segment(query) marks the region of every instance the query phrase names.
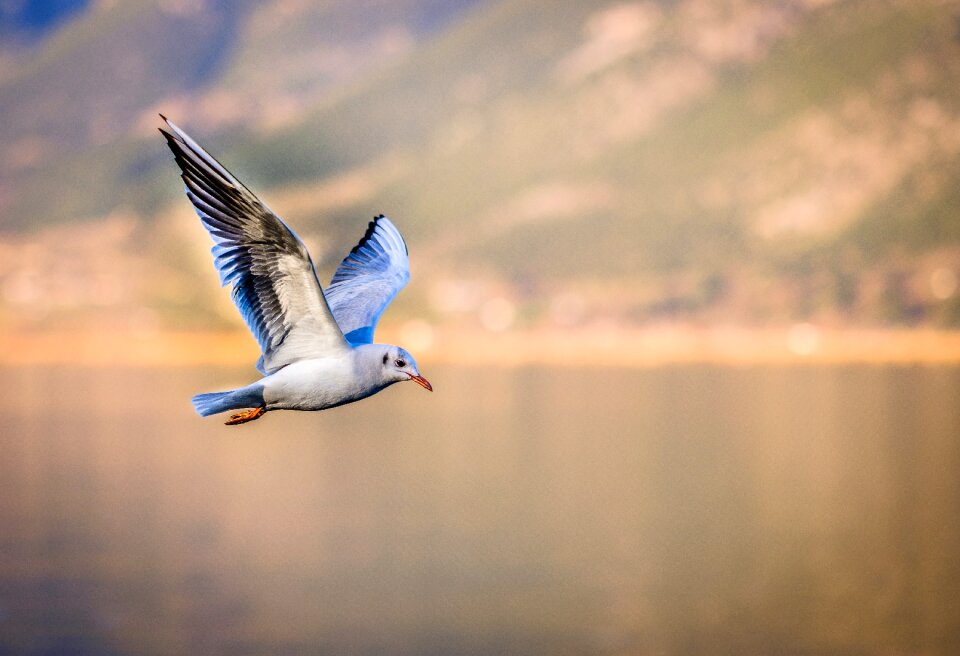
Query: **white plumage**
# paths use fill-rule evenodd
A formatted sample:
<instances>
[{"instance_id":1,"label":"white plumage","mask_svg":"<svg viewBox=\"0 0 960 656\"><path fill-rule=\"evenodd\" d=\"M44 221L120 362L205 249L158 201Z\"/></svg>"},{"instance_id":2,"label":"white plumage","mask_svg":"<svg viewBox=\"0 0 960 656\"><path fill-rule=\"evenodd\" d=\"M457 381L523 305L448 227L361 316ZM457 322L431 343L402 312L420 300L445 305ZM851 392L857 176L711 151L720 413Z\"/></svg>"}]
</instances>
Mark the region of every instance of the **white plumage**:
<instances>
[{"instance_id":1,"label":"white plumage","mask_svg":"<svg viewBox=\"0 0 960 656\"><path fill-rule=\"evenodd\" d=\"M198 412L204 416L234 409L250 408L231 417L227 424L245 423L275 409L320 410L365 398L396 382L411 380L432 391L430 383L422 377L412 356L399 346L373 344L373 334L380 315L410 278L407 247L393 223L382 214L371 221L364 236L339 265L326 292L322 289L309 253L300 239L247 188L182 130L161 115L170 130L161 130L180 168L188 197L214 241L212 252L222 285L231 284L234 301L262 350L256 367L265 375L261 380L238 390L197 395L193 401Z\"/></svg>"}]
</instances>

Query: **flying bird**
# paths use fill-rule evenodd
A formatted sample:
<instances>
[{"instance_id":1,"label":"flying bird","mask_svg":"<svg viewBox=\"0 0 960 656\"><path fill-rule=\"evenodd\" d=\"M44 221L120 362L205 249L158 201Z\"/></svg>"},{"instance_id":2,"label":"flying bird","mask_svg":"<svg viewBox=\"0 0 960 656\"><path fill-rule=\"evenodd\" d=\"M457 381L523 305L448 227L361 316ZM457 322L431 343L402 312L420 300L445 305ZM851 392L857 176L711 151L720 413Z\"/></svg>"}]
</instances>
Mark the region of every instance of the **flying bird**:
<instances>
[{"instance_id":1,"label":"flying bird","mask_svg":"<svg viewBox=\"0 0 960 656\"><path fill-rule=\"evenodd\" d=\"M294 232L253 193L182 130L161 114L168 129L160 129L180 168L187 195L214 242L212 251L222 286L232 284L232 299L259 344L262 354L256 365L263 378L240 389L195 395L191 402L202 417L238 409L225 424L234 425L252 421L273 410L321 410L364 399L397 382L412 381L432 392L432 385L421 375L413 357L400 346L373 343L374 329L384 309L410 279L407 246L394 224L382 214L372 220L362 238L338 266L327 289L322 289L307 248Z\"/></svg>"}]
</instances>

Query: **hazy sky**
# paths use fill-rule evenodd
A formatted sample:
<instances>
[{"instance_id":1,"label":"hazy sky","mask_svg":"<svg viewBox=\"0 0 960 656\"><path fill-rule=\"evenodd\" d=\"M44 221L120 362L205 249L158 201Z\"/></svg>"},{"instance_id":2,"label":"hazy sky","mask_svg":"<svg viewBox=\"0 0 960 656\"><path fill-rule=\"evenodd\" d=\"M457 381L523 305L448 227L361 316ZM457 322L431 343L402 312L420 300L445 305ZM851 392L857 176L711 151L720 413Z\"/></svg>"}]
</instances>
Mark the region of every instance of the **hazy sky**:
<instances>
[{"instance_id":1,"label":"hazy sky","mask_svg":"<svg viewBox=\"0 0 960 656\"><path fill-rule=\"evenodd\" d=\"M89 5L89 0L0 0L0 35L16 35L20 37L34 38L43 34Z\"/></svg>"}]
</instances>

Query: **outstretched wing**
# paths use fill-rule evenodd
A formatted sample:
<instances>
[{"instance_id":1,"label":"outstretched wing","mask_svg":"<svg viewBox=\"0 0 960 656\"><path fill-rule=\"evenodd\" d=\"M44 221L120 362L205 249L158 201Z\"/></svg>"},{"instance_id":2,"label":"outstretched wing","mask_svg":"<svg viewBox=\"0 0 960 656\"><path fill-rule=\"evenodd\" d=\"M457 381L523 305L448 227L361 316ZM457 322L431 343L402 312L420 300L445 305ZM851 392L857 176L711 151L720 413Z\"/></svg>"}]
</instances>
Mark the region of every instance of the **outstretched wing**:
<instances>
[{"instance_id":1,"label":"outstretched wing","mask_svg":"<svg viewBox=\"0 0 960 656\"><path fill-rule=\"evenodd\" d=\"M269 374L288 364L306 358L327 356L349 347L326 301L307 249L294 233L248 189L183 131L161 115L171 131L161 130L182 172L187 195L215 243L212 250L222 285L233 284L232 295L235 303L261 348L262 356L256 365L261 372Z\"/></svg>"},{"instance_id":2,"label":"outstretched wing","mask_svg":"<svg viewBox=\"0 0 960 656\"><path fill-rule=\"evenodd\" d=\"M366 233L338 267L326 291L326 297L334 316L347 340L353 344L372 343L377 321L389 303L410 279L408 252L402 236L387 216L379 215L368 226Z\"/></svg>"}]
</instances>

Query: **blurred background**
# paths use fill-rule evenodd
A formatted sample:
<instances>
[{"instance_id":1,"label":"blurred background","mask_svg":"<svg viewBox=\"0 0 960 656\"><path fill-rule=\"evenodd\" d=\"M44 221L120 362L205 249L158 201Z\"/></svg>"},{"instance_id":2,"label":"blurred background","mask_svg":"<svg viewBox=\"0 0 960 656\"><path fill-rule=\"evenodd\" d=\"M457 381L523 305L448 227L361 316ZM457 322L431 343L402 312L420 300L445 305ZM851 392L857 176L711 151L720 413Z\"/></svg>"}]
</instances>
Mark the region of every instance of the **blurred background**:
<instances>
[{"instance_id":1,"label":"blurred background","mask_svg":"<svg viewBox=\"0 0 960 656\"><path fill-rule=\"evenodd\" d=\"M267 0L0 0L0 654L332 653L475 654L950 654L960 652L960 441L960 186L960 3L955 0L656 0L597 2L501 0ZM214 273L209 246L159 133L161 111L189 132L299 232L325 281L376 213L387 213L406 235L413 279L387 312L378 337L410 348L437 393L400 386L361 404L319 414L276 413L237 430L192 415L190 395L252 380L256 348Z\"/></svg>"},{"instance_id":2,"label":"blurred background","mask_svg":"<svg viewBox=\"0 0 960 656\"><path fill-rule=\"evenodd\" d=\"M392 215L410 241L416 282L398 300L390 318L458 329L710 326L955 328L960 324L958 174L960 167L960 20L956 3L848 1L567 3L460 1L222 3L214 1L28 2L4 1L0 61L0 327L9 330L182 330L240 327L235 312L211 276L207 236L199 230L156 129L160 110L184 127L297 228L312 249L322 274L327 275L377 212Z\"/></svg>"}]
</instances>

